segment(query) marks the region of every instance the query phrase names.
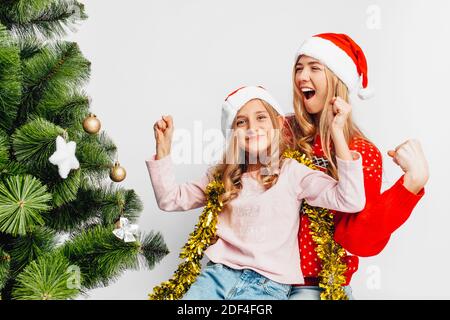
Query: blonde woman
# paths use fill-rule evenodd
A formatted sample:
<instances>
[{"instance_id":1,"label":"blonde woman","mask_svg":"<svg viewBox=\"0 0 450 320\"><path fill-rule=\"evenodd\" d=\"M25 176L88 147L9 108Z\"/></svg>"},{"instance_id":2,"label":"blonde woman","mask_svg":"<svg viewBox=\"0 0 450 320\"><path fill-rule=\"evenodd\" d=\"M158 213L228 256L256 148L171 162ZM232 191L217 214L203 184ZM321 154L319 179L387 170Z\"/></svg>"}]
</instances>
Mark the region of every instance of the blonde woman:
<instances>
[{"instance_id":1,"label":"blonde woman","mask_svg":"<svg viewBox=\"0 0 450 320\"><path fill-rule=\"evenodd\" d=\"M314 160L319 167L333 178L338 179L336 163L336 147L331 138L331 129L333 117L332 109L339 108L351 109L349 95L356 94L363 99L369 98L373 93L368 85L367 62L362 49L346 34L325 33L307 39L300 47L297 53L293 70L293 100L295 116L288 117L288 122L294 129L297 148ZM349 115L343 129L345 139L351 150L359 152L362 156L366 199L366 207L356 214L349 215L338 211L334 213L334 240L350 253L344 256L342 260L346 267L344 288L351 299L350 279L358 267L358 256L372 256L377 254L386 246L392 233L406 221L415 206L424 194L424 187L428 179L428 167L419 142L414 140L407 141L388 153L395 163L399 165L405 173L391 188L380 194L382 175L382 155L375 145L364 135ZM301 272L305 277L305 285L293 286L290 299L320 299L320 295L323 290L319 286L322 263L316 252L317 245L314 241L311 233L309 217L302 215L299 233L299 243L301 263Z\"/></svg>"}]
</instances>

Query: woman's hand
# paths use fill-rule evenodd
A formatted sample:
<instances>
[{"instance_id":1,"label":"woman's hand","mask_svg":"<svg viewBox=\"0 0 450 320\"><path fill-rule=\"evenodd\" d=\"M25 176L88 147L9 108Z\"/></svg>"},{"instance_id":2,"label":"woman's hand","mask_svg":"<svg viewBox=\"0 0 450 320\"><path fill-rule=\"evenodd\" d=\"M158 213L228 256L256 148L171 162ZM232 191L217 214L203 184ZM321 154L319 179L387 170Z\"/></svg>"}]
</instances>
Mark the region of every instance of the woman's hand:
<instances>
[{"instance_id":1,"label":"woman's hand","mask_svg":"<svg viewBox=\"0 0 450 320\"><path fill-rule=\"evenodd\" d=\"M173 132L174 128L173 127L173 118L169 115L167 116L162 116L161 120L156 121L153 127L155 136L156 144L156 159L160 159L170 154Z\"/></svg>"},{"instance_id":2,"label":"woman's hand","mask_svg":"<svg viewBox=\"0 0 450 320\"><path fill-rule=\"evenodd\" d=\"M346 101L339 97L335 97L331 100L332 108L329 108L328 115L328 120L330 124L330 131L332 140L333 140L336 156L343 160L354 160L352 155L349 149L344 133L343 129L350 113L352 108Z\"/></svg>"},{"instance_id":3,"label":"woman's hand","mask_svg":"<svg viewBox=\"0 0 450 320\"><path fill-rule=\"evenodd\" d=\"M352 110L352 106L340 97L334 97L331 101L332 108L329 109L329 115L330 127L333 132L342 131Z\"/></svg>"},{"instance_id":4,"label":"woman's hand","mask_svg":"<svg viewBox=\"0 0 450 320\"><path fill-rule=\"evenodd\" d=\"M406 188L413 193L416 194L424 187L428 180L429 174L428 165L419 141L412 139L401 144L394 149L396 150L389 150L388 154L393 160L405 173L403 183Z\"/></svg>"}]
</instances>

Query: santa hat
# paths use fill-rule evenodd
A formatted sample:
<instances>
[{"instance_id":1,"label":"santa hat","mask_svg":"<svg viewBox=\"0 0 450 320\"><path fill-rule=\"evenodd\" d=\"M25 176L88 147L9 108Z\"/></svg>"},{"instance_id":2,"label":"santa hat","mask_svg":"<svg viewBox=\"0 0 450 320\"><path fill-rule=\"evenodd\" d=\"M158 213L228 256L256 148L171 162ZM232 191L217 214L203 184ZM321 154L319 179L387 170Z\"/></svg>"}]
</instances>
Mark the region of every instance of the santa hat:
<instances>
[{"instance_id":1,"label":"santa hat","mask_svg":"<svg viewBox=\"0 0 450 320\"><path fill-rule=\"evenodd\" d=\"M296 54L296 63L300 55L307 55L320 61L336 74L346 85L350 93L356 92L361 99L368 99L374 95L374 90L368 87L368 68L365 56L361 48L348 36L344 34L328 33L322 33L309 38L301 45Z\"/></svg>"},{"instance_id":2,"label":"santa hat","mask_svg":"<svg viewBox=\"0 0 450 320\"><path fill-rule=\"evenodd\" d=\"M259 99L263 100L272 106L280 115L284 116L284 113L279 103L269 94L267 90L260 86L246 86L238 89L229 94L225 100L222 107L221 126L224 135L226 137L227 129L231 129L234 120L240 108L244 105L251 100L255 99Z\"/></svg>"}]
</instances>

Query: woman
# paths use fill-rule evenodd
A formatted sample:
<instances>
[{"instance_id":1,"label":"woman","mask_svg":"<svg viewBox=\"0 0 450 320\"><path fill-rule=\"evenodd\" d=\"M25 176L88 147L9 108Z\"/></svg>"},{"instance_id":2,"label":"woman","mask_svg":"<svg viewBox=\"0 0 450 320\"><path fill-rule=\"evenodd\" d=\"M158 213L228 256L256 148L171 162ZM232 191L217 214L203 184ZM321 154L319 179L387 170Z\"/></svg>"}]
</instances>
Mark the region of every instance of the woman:
<instances>
[{"instance_id":1,"label":"woman","mask_svg":"<svg viewBox=\"0 0 450 320\"><path fill-rule=\"evenodd\" d=\"M301 269L305 279L305 285L294 286L289 299L331 299L335 297L352 298L349 284L352 276L358 268L359 256L372 256L378 254L387 244L392 233L404 223L424 193L424 187L428 179L428 167L419 142L410 139L387 153L406 173L389 189L380 195L382 171L382 156L374 144L369 141L349 117L346 124L345 134L350 149L361 153L363 158L366 200L366 206L361 212L351 215L334 212L334 225L331 229L334 234L334 241L354 256L343 251L341 281L336 275L326 254L321 259L317 252L321 249L315 241L317 234L311 234L311 218L303 213L299 233L299 244L301 259ZM295 116L290 116L289 123L295 130L295 139L299 150L315 161L316 165L331 176L337 179L335 151L330 139L330 122L336 109L349 107L349 96L355 92L363 99L369 98L372 93L368 87L367 64L363 51L351 38L343 34L326 33L314 36L306 40L298 50L293 71L294 106ZM337 281L345 290L345 294L333 296L330 292L322 289ZM334 270L341 270L338 265Z\"/></svg>"}]
</instances>

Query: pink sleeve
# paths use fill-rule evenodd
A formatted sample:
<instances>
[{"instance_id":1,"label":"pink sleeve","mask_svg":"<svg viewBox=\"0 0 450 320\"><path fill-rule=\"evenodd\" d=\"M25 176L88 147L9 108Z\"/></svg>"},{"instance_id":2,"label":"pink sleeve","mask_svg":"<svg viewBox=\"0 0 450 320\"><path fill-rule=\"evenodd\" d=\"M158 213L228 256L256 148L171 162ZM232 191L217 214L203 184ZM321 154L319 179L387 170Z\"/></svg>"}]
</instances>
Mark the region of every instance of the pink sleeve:
<instances>
[{"instance_id":1,"label":"pink sleeve","mask_svg":"<svg viewBox=\"0 0 450 320\"><path fill-rule=\"evenodd\" d=\"M311 169L293 160L294 164L291 176L296 182L295 186L298 199L304 199L309 205L313 206L326 208L343 212L359 212L365 207L365 198L362 162L360 154L356 152L352 152L354 160L344 160L336 158L338 170L339 181L334 180L333 178L321 171Z\"/></svg>"},{"instance_id":2,"label":"pink sleeve","mask_svg":"<svg viewBox=\"0 0 450 320\"><path fill-rule=\"evenodd\" d=\"M173 165L170 155L169 155L161 159L156 160L154 155L150 160L145 160L157 202L160 209L166 211L185 211L201 207L205 205L206 198L204 192L209 181L208 174L206 173L199 179L196 181L176 184Z\"/></svg>"}]
</instances>

